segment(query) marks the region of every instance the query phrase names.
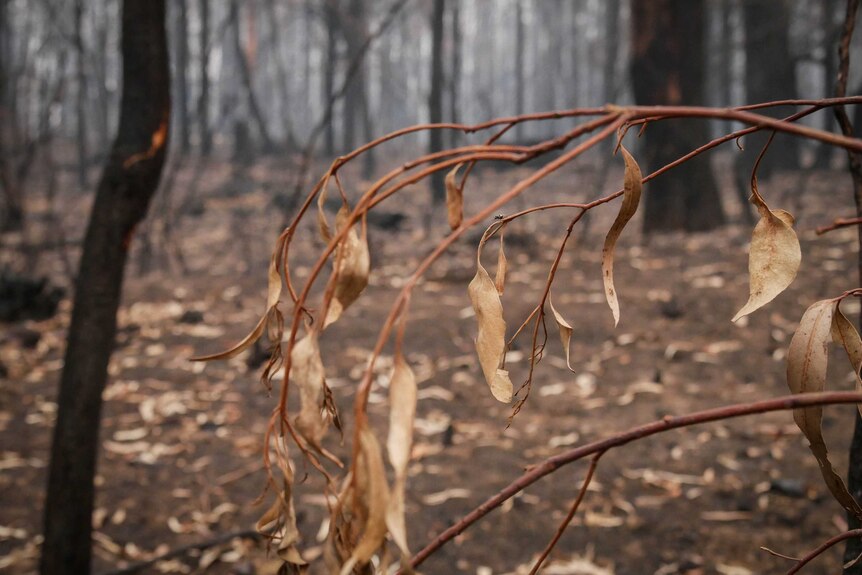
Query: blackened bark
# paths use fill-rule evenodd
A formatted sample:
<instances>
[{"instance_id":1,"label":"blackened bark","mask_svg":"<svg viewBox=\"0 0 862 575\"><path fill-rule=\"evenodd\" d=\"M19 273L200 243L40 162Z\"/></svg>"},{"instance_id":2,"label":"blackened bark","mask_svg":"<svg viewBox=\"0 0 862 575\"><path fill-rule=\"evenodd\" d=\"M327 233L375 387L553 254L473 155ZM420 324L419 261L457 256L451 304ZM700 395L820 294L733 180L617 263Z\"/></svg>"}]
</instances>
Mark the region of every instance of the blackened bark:
<instances>
[{"instance_id":1,"label":"blackened bark","mask_svg":"<svg viewBox=\"0 0 862 575\"><path fill-rule=\"evenodd\" d=\"M57 420L52 447L47 496L44 514L45 534L40 567L42 575L89 573L91 564L91 527L102 396L107 378L107 366L113 349L124 268L135 227L145 215L150 201L156 189L165 159L170 119L170 83L165 25L165 0L124 0L122 10L122 54L124 82L118 131L99 183L85 239L75 290L74 305L59 392Z\"/></svg>"},{"instance_id":2,"label":"blackened bark","mask_svg":"<svg viewBox=\"0 0 862 575\"><path fill-rule=\"evenodd\" d=\"M335 86L335 77L338 54L337 50L338 40L337 0L324 0L324 14L327 34L326 57L324 71L324 96L325 102L333 102ZM327 155L331 157L335 155L335 143L334 114L330 114L325 129L325 150Z\"/></svg>"},{"instance_id":3,"label":"blackened bark","mask_svg":"<svg viewBox=\"0 0 862 575\"><path fill-rule=\"evenodd\" d=\"M460 114L459 106L460 80L462 65L462 38L460 18L460 9L459 2L452 2L450 7L451 57L451 65L449 81L449 104L451 121L455 123L459 122ZM449 131L451 137L450 142L450 147L456 147L458 142L459 134L456 130Z\"/></svg>"},{"instance_id":4,"label":"blackened bark","mask_svg":"<svg viewBox=\"0 0 862 575\"><path fill-rule=\"evenodd\" d=\"M86 189L88 185L87 177L89 164L87 133L88 135L87 116L87 78L85 66L86 50L83 33L83 17L84 9L83 0L76 0L73 8L75 32L73 37L76 53L76 97L77 131L76 140L78 160L77 176L80 189Z\"/></svg>"},{"instance_id":5,"label":"blackened bark","mask_svg":"<svg viewBox=\"0 0 862 575\"><path fill-rule=\"evenodd\" d=\"M443 40L445 5L445 0L433 0L431 25L432 31L432 51L431 72L429 96L429 122L434 123L442 123L443 69ZM436 171L431 180L431 196L433 205L439 205L445 201L444 173ZM443 132L439 130L431 130L429 137L429 152L434 153L443 150Z\"/></svg>"},{"instance_id":6,"label":"blackened bark","mask_svg":"<svg viewBox=\"0 0 862 575\"><path fill-rule=\"evenodd\" d=\"M745 23L746 79L746 102L756 103L782 99L792 99L796 97L796 81L795 62L790 53L789 29L790 23L790 0L745 0L742 4ZM777 169L796 169L798 165L798 139L786 134L777 134L759 167L758 175L764 179ZM746 170L751 170L768 136L764 131L744 137L743 165ZM788 115L790 108L771 108L763 112L778 118Z\"/></svg>"},{"instance_id":7,"label":"blackened bark","mask_svg":"<svg viewBox=\"0 0 862 575\"><path fill-rule=\"evenodd\" d=\"M705 36L704 0L634 0L632 4L632 49L631 74L635 97L639 105L699 105L704 101L703 48ZM675 230L704 231L724 225L725 217L708 157L697 157L651 182L645 198L643 231L647 233ZM643 150L638 158L647 172L654 171L708 141L708 124L702 121L675 120L651 124L646 128Z\"/></svg>"},{"instance_id":8,"label":"blackened bark","mask_svg":"<svg viewBox=\"0 0 862 575\"><path fill-rule=\"evenodd\" d=\"M525 109L525 88L524 53L526 49L525 42L525 35L523 13L523 4L522 0L517 0L515 7L515 114L522 115ZM524 123L518 123L515 128L516 141L523 142L524 137Z\"/></svg>"}]
</instances>

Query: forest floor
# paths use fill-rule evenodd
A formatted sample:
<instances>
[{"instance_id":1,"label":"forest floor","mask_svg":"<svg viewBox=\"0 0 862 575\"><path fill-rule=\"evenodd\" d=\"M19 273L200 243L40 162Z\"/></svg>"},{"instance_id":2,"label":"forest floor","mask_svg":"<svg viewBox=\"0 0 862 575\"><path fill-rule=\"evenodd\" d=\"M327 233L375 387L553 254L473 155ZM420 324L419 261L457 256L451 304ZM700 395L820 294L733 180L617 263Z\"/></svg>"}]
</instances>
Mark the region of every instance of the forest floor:
<instances>
[{"instance_id":1,"label":"forest floor","mask_svg":"<svg viewBox=\"0 0 862 575\"><path fill-rule=\"evenodd\" d=\"M411 547L416 550L530 465L561 451L664 416L787 394L784 352L806 306L856 286L856 229L843 229L818 237L813 228L853 213L848 175L837 171L781 174L759 185L770 205L796 214L804 261L795 284L766 308L735 324L729 320L747 298L747 246L752 228L734 223L716 233L642 238L637 218L622 235L615 266L623 318L615 330L599 277L601 245L618 203L597 210L588 233L569 243L554 285L554 304L574 327L571 374L552 323L545 357L537 369L530 399L508 429L509 408L490 397L472 350L476 327L465 288L475 272L476 234L459 242L431 271L412 299L405 351L421 385L407 503ZM263 432L276 399L268 394L248 353L227 362L191 363L191 356L222 350L246 334L263 310L267 260L283 218L270 199L289 190L290 172L273 160L240 171L227 164L179 167L174 174L173 195L156 199L150 221L141 229L129 268L104 409L94 543L98 575L177 548L251 528L265 508L255 503L264 485L261 458ZM555 551L546 573L595 575L783 573L793 563L761 549L799 556L846 527L843 511L824 488L816 463L788 412L780 412L672 431L611 451L603 457L583 505ZM0 378L0 572L31 573L35 569L55 400L70 306L66 299L53 319L0 325L0 360L7 373ZM370 289L322 339L328 381L349 427L353 392L394 294L431 245L421 226L429 205L427 189L418 185L380 207L408 216L399 231L370 228L373 268ZM454 540L422 566L422 573L526 573L570 506L587 468L585 461L565 467L536 484ZM509 274L503 301L510 333L535 304L571 212L553 211L511 224L506 234ZM160 563L148 573L274 573L277 563L261 541L236 539ZM584 199L620 186L623 172L615 167L603 188L594 182L597 173L585 161L547 179L507 211L533 204ZM300 465L297 501L304 550L310 558L321 554L319 534L326 509L314 471ZM852 407L827 408L824 429L842 475L852 428ZM522 169L481 173L466 189L468 213L529 171ZM297 279L303 278L321 245L312 222L301 228L291 255ZM72 239L81 236L89 202L72 199L57 208ZM845 356L833 351L830 388L851 389L853 376ZM523 337L507 359L516 385L525 377L529 343ZM40 254L36 267L54 278L64 278L63 258L54 250ZM32 228L51 235L47 204L33 201ZM836 572L841 561L837 548L809 568L811 573ZM377 386L370 398L377 430L386 412L386 392ZM740 206L736 195L727 190L724 204L737 223ZM352 198L360 191L358 173L348 170L344 181ZM848 318L858 315L858 301L844 303ZM446 228L441 217L430 238L442 238ZM497 248L493 241L486 249L489 270ZM392 359L385 355L379 369L384 376ZM728 190L730 169L718 169Z\"/></svg>"}]
</instances>

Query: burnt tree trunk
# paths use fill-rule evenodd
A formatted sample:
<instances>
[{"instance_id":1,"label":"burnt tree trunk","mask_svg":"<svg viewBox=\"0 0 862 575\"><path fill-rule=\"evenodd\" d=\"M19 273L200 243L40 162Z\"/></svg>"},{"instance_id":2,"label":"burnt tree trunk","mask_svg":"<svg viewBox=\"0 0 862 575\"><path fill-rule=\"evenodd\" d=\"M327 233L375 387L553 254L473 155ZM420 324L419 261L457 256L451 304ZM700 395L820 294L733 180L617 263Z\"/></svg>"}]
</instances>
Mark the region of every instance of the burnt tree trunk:
<instances>
[{"instance_id":1,"label":"burnt tree trunk","mask_svg":"<svg viewBox=\"0 0 862 575\"><path fill-rule=\"evenodd\" d=\"M334 97L336 68L338 56L338 24L337 15L338 5L337 0L324 0L324 11L325 25L327 37L325 62L324 67L324 84L323 89L325 102L332 102ZM325 149L327 156L331 157L335 155L335 137L334 114L330 114L325 129Z\"/></svg>"},{"instance_id":2,"label":"burnt tree trunk","mask_svg":"<svg viewBox=\"0 0 862 575\"><path fill-rule=\"evenodd\" d=\"M3 212L0 218L0 231L19 230L23 228L24 214L22 191L15 176L15 170L11 159L17 114L13 97L9 97L14 90L10 56L11 52L9 44L8 0L0 0L0 190L3 200Z\"/></svg>"},{"instance_id":3,"label":"burnt tree trunk","mask_svg":"<svg viewBox=\"0 0 862 575\"><path fill-rule=\"evenodd\" d=\"M74 16L74 35L73 39L76 53L76 117L77 126L76 143L78 159L77 173L79 186L82 190L88 187L88 175L89 161L87 136L88 132L87 117L87 76L85 67L86 51L84 40L83 22L84 8L83 0L76 0L73 8Z\"/></svg>"},{"instance_id":4,"label":"burnt tree trunk","mask_svg":"<svg viewBox=\"0 0 862 575\"><path fill-rule=\"evenodd\" d=\"M462 40L459 2L453 2L450 7L451 57L451 66L448 85L449 87L449 102L450 118L453 123L458 123L460 120L459 105L460 81L462 65ZM456 147L459 140L459 133L455 130L450 130L450 147Z\"/></svg>"},{"instance_id":5,"label":"burnt tree trunk","mask_svg":"<svg viewBox=\"0 0 862 575\"><path fill-rule=\"evenodd\" d=\"M135 227L144 217L159 180L165 158L170 122L170 83L165 18L165 0L124 0L122 10L122 36L123 88L118 131L99 183L86 234L75 289L74 305L59 392L57 420L54 432L44 516L45 529L40 568L41 575L90 573L91 564L91 528L102 397L107 378L107 368L114 345L124 268Z\"/></svg>"},{"instance_id":6,"label":"burnt tree trunk","mask_svg":"<svg viewBox=\"0 0 862 575\"><path fill-rule=\"evenodd\" d=\"M700 105L703 101L704 78L703 69L703 46L705 37L704 0L634 0L632 4L632 49L631 74L635 98L639 105ZM698 157L677 167L650 184L645 198L643 232L648 233L676 230L705 231L724 225L725 217L708 157ZM646 129L643 148L639 159L646 173L656 170L709 140L707 122L692 120L675 120L650 124Z\"/></svg>"},{"instance_id":7,"label":"burnt tree trunk","mask_svg":"<svg viewBox=\"0 0 862 575\"><path fill-rule=\"evenodd\" d=\"M430 123L442 123L443 87L443 43L445 0L434 0L432 10L431 24L432 32L432 46L431 73L428 105ZM434 206L442 204L445 200L444 174L438 171L434 173L431 179L431 199ZM434 153L443 150L443 130L431 130L429 136L429 152Z\"/></svg>"},{"instance_id":8,"label":"burnt tree trunk","mask_svg":"<svg viewBox=\"0 0 862 575\"><path fill-rule=\"evenodd\" d=\"M525 42L525 35L523 11L523 4L522 0L517 0L515 7L515 110L516 115L520 115L524 114L525 106L525 88L524 53L526 49ZM515 131L516 141L523 142L524 138L524 122L515 125Z\"/></svg>"},{"instance_id":9,"label":"burnt tree trunk","mask_svg":"<svg viewBox=\"0 0 862 575\"><path fill-rule=\"evenodd\" d=\"M174 72L176 95L174 105L177 129L180 142L179 148L182 154L188 154L190 147L190 130L187 110L188 90L187 70L188 62L188 24L186 0L175 0L174 6L175 10L174 31L173 39L174 45Z\"/></svg>"},{"instance_id":10,"label":"burnt tree trunk","mask_svg":"<svg viewBox=\"0 0 862 575\"><path fill-rule=\"evenodd\" d=\"M792 99L796 97L796 83L795 62L790 55L789 29L790 25L790 0L747 0L742 2L744 19L746 64L745 69L746 103L757 103L782 99ZM758 169L758 175L764 179L777 169L794 169L798 167L798 139L787 134L777 134ZM750 172L769 134L764 131L744 137L743 172ZM780 118L792 113L793 108L768 108L764 113Z\"/></svg>"}]
</instances>

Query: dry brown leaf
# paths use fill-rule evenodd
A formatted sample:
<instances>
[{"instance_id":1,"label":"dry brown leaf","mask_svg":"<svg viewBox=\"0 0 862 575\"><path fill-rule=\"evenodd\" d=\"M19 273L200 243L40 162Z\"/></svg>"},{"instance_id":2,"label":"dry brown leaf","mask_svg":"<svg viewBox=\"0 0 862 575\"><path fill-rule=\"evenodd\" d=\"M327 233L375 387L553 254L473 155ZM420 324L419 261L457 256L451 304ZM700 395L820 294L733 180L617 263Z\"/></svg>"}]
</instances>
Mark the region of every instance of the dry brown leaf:
<instances>
[{"instance_id":1,"label":"dry brown leaf","mask_svg":"<svg viewBox=\"0 0 862 575\"><path fill-rule=\"evenodd\" d=\"M495 286L499 295L503 295L505 286L505 282L508 266L504 248L504 237L505 225L503 225L500 230L500 242L497 266L495 274Z\"/></svg>"},{"instance_id":2,"label":"dry brown leaf","mask_svg":"<svg viewBox=\"0 0 862 575\"><path fill-rule=\"evenodd\" d=\"M570 343L573 332L573 328L556 309L553 304L550 292L549 293L548 301L551 310L559 329L560 338L565 354L567 368L574 373L574 369L571 367L570 358Z\"/></svg>"},{"instance_id":3,"label":"dry brown leaf","mask_svg":"<svg viewBox=\"0 0 862 575\"><path fill-rule=\"evenodd\" d=\"M862 339L853 324L845 317L840 308L836 306L832 328L832 336L835 343L841 344L847 353L854 372L855 388L857 392L862 392L862 379L860 379L860 369L862 369ZM862 405L857 405L861 415L862 413Z\"/></svg>"},{"instance_id":4,"label":"dry brown leaf","mask_svg":"<svg viewBox=\"0 0 862 575\"><path fill-rule=\"evenodd\" d=\"M458 163L446 176L445 181L447 216L449 225L452 230L456 229L461 225L463 218L463 189L457 185L457 173L463 164Z\"/></svg>"},{"instance_id":5,"label":"dry brown leaf","mask_svg":"<svg viewBox=\"0 0 862 575\"><path fill-rule=\"evenodd\" d=\"M837 305L834 300L823 300L815 303L806 310L792 339L788 350L787 379L791 392L795 394L818 392L825 390L828 361L828 344L832 333L833 315ZM858 516L862 515L862 509L849 492L841 478L834 469L829 458L821 427L822 415L822 407L816 406L794 410L794 420L808 440L812 451L818 461L825 483L839 503L849 511Z\"/></svg>"},{"instance_id":6,"label":"dry brown leaf","mask_svg":"<svg viewBox=\"0 0 862 575\"><path fill-rule=\"evenodd\" d=\"M367 563L384 542L387 531L386 520L389 496L389 491L380 447L372 431L365 425L359 432L359 452L356 463L355 495L362 509L365 520L362 534L350 557L341 568L341 575L349 575L355 566Z\"/></svg>"},{"instance_id":7,"label":"dry brown leaf","mask_svg":"<svg viewBox=\"0 0 862 575\"><path fill-rule=\"evenodd\" d=\"M613 314L615 327L618 323L620 315L619 304L613 278L614 253L615 245L625 226L631 219L637 210L642 190L642 176L641 171L637 163L622 144L620 148L625 164L624 187L624 197L618 214L605 239L602 254L602 273L606 297Z\"/></svg>"},{"instance_id":8,"label":"dry brown leaf","mask_svg":"<svg viewBox=\"0 0 862 575\"><path fill-rule=\"evenodd\" d=\"M750 296L748 302L737 312L732 321L736 321L742 317L751 313L771 301L789 286L795 278L801 262L801 250L798 238L793 228L794 219L791 214L783 210L771 210L763 203L755 202L762 217L755 227L752 236L749 255Z\"/></svg>"},{"instance_id":9,"label":"dry brown leaf","mask_svg":"<svg viewBox=\"0 0 862 575\"><path fill-rule=\"evenodd\" d=\"M481 263L481 252L486 238L482 237L477 254L477 273L467 288L478 323L476 346L482 371L493 395L498 401L508 403L512 400L514 388L507 371L500 369L505 353L505 333L506 327L503 315L502 303L494 283Z\"/></svg>"},{"instance_id":10,"label":"dry brown leaf","mask_svg":"<svg viewBox=\"0 0 862 575\"><path fill-rule=\"evenodd\" d=\"M285 236L281 236L271 257L268 272L268 286L266 311L251 332L238 343L229 349L219 353L191 358L191 361L201 361L226 360L235 357L253 345L263 334L268 326L278 322L278 317L280 313L277 308L282 290L282 280L279 268L279 263L284 247Z\"/></svg>"},{"instance_id":11,"label":"dry brown leaf","mask_svg":"<svg viewBox=\"0 0 862 575\"><path fill-rule=\"evenodd\" d=\"M405 491L408 465L411 451L417 399L417 387L414 373L400 353L396 358L389 390L391 407L389 432L387 442L388 457L395 472L395 478L387 512L386 523L390 534L402 553L402 560L410 558L407 542L405 512Z\"/></svg>"},{"instance_id":12,"label":"dry brown leaf","mask_svg":"<svg viewBox=\"0 0 862 575\"><path fill-rule=\"evenodd\" d=\"M305 337L295 343L291 352L291 376L294 382L299 386L300 400L300 412L295 421L296 430L312 445L320 449L320 443L327 429L328 425L324 404L325 396L325 374L319 348L318 335L316 331L310 331Z\"/></svg>"},{"instance_id":13,"label":"dry brown leaf","mask_svg":"<svg viewBox=\"0 0 862 575\"><path fill-rule=\"evenodd\" d=\"M338 319L341 315L359 296L367 285L370 271L370 256L367 239L367 225L363 217L358 234L355 225L350 229L336 250L333 274L335 283L331 290L327 290L328 301L325 306L327 310L326 317L323 325L324 329ZM339 232L346 226L350 212L349 207L345 204L339 211L336 218L336 225Z\"/></svg>"},{"instance_id":14,"label":"dry brown leaf","mask_svg":"<svg viewBox=\"0 0 862 575\"><path fill-rule=\"evenodd\" d=\"M283 492L276 499L273 504L258 521L256 527L258 532L268 535L273 535L280 540L277 551L280 558L285 561L297 565L306 565L297 547L300 539L300 533L297 527L295 510L293 502L292 489L292 476L284 480Z\"/></svg>"}]
</instances>

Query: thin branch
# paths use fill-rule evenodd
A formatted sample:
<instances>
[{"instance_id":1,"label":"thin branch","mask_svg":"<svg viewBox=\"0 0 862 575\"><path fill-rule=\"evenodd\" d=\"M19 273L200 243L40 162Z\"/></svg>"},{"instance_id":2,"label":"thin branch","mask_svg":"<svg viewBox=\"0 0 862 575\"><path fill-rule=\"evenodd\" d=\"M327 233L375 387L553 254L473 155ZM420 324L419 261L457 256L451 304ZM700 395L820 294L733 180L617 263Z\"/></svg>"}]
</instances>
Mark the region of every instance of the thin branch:
<instances>
[{"instance_id":1,"label":"thin branch","mask_svg":"<svg viewBox=\"0 0 862 575\"><path fill-rule=\"evenodd\" d=\"M836 218L831 224L822 226L816 228L816 234L821 235L840 228L854 226L862 224L862 217L856 217L854 218Z\"/></svg>"},{"instance_id":2,"label":"thin branch","mask_svg":"<svg viewBox=\"0 0 862 575\"><path fill-rule=\"evenodd\" d=\"M557 531L540 556L531 570L529 575L536 575L543 564L571 522L580 505L584 498L597 467L599 460L605 452L599 452L594 455L592 459L588 470L578 494L574 502L565 518L560 524Z\"/></svg>"},{"instance_id":3,"label":"thin branch","mask_svg":"<svg viewBox=\"0 0 862 575\"><path fill-rule=\"evenodd\" d=\"M793 575L797 573L808 563L820 555L833 546L841 542L849 539L862 537L862 529L853 529L832 537L810 552L798 560L798 562L794 567L787 571L786 575Z\"/></svg>"},{"instance_id":4,"label":"thin branch","mask_svg":"<svg viewBox=\"0 0 862 575\"><path fill-rule=\"evenodd\" d=\"M737 404L696 412L680 416L665 416L664 418L570 450L547 459L531 468L496 494L474 509L440 534L412 558L411 565L415 568L444 545L501 504L537 481L569 463L660 433L675 429L742 416L821 405L856 403L862 403L862 393L848 392L823 392L792 395L749 403Z\"/></svg>"}]
</instances>

